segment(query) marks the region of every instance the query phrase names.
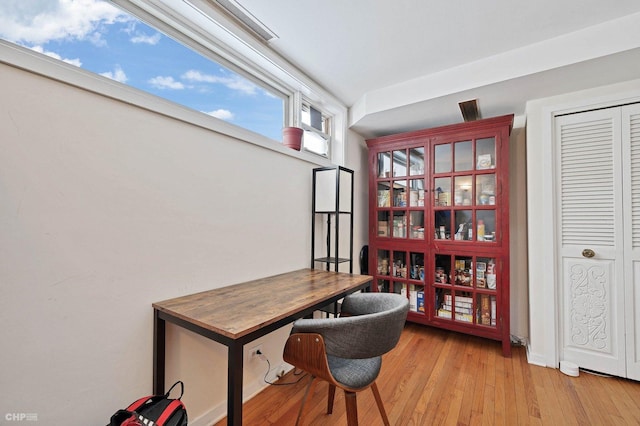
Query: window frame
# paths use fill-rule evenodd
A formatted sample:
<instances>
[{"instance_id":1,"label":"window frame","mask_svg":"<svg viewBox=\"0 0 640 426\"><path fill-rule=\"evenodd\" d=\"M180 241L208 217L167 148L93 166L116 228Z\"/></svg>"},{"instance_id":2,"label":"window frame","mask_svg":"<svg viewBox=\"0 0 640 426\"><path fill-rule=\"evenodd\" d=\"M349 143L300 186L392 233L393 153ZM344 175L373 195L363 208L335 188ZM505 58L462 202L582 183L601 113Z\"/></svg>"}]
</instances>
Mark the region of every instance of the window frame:
<instances>
[{"instance_id":1,"label":"window frame","mask_svg":"<svg viewBox=\"0 0 640 426\"><path fill-rule=\"evenodd\" d=\"M313 123L309 124L303 122L302 117L300 120L300 127L304 130L304 134L310 133L325 141L326 145L326 155L313 150L307 146L303 146L311 152L327 158L331 158L332 135L334 130L333 125L333 116L326 113L305 99L303 99L300 110L301 116L305 110L309 109L309 115L312 115L311 110L317 111L321 116L321 121L324 125L325 131L313 127Z\"/></svg>"}]
</instances>

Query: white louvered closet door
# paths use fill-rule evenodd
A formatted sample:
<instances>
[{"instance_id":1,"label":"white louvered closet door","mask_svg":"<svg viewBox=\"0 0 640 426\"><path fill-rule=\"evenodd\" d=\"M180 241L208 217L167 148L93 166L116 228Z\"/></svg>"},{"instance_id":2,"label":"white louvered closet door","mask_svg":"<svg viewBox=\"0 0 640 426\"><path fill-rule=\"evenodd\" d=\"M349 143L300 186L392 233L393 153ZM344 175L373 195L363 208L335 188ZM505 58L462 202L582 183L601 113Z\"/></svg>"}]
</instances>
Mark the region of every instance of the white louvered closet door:
<instances>
[{"instance_id":1,"label":"white louvered closet door","mask_svg":"<svg viewBox=\"0 0 640 426\"><path fill-rule=\"evenodd\" d=\"M619 376L625 376L625 327L623 250L624 246L623 217L622 158L620 132L621 118L619 108L587 112L557 117L555 122L556 142L556 234L559 257L557 265L560 283L557 295L549 295L552 304L554 296L558 299L560 359L576 363L579 367Z\"/></svg>"},{"instance_id":2,"label":"white louvered closet door","mask_svg":"<svg viewBox=\"0 0 640 426\"><path fill-rule=\"evenodd\" d=\"M625 283L626 293L625 298L627 378L640 380L640 225L640 103L622 107L622 124L624 187L625 267Z\"/></svg>"}]
</instances>

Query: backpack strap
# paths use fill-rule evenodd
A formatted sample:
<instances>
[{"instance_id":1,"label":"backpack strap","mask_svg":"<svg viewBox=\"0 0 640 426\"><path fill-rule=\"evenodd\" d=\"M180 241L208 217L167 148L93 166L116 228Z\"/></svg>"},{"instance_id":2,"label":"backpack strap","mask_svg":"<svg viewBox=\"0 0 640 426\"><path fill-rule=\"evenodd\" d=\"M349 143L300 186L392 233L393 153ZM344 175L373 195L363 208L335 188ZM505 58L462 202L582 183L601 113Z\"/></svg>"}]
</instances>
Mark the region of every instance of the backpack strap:
<instances>
[{"instance_id":1,"label":"backpack strap","mask_svg":"<svg viewBox=\"0 0 640 426\"><path fill-rule=\"evenodd\" d=\"M155 423L155 425L159 426L163 426L168 419L179 409L185 409L183 404L179 399L174 399L164 410Z\"/></svg>"},{"instance_id":2,"label":"backpack strap","mask_svg":"<svg viewBox=\"0 0 640 426\"><path fill-rule=\"evenodd\" d=\"M166 393L165 396L165 398L169 398L169 396L174 387L176 387L179 383L181 387L181 389L180 396L177 398L175 399L180 400L181 399L184 393L184 383L181 381L177 381L172 385Z\"/></svg>"},{"instance_id":3,"label":"backpack strap","mask_svg":"<svg viewBox=\"0 0 640 426\"><path fill-rule=\"evenodd\" d=\"M148 401L153 399L155 397L153 396L147 396L139 399L135 401L127 407L126 411L136 411Z\"/></svg>"}]
</instances>

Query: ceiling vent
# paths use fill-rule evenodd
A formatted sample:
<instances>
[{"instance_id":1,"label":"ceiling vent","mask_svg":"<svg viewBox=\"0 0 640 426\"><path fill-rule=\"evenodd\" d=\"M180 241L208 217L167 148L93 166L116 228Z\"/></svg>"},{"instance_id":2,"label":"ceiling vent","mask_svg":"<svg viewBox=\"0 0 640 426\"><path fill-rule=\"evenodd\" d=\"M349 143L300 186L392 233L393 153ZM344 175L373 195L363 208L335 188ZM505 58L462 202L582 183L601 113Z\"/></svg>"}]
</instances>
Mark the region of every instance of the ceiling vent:
<instances>
[{"instance_id":1,"label":"ceiling vent","mask_svg":"<svg viewBox=\"0 0 640 426\"><path fill-rule=\"evenodd\" d=\"M480 118L479 110L478 109L477 99L469 100L470 101L459 102L459 107L461 111L463 118L465 122L474 121Z\"/></svg>"},{"instance_id":2,"label":"ceiling vent","mask_svg":"<svg viewBox=\"0 0 640 426\"><path fill-rule=\"evenodd\" d=\"M210 0L210 3L218 6L234 18L246 28L252 31L253 33L266 42L270 41L279 37L245 8L235 0Z\"/></svg>"}]
</instances>

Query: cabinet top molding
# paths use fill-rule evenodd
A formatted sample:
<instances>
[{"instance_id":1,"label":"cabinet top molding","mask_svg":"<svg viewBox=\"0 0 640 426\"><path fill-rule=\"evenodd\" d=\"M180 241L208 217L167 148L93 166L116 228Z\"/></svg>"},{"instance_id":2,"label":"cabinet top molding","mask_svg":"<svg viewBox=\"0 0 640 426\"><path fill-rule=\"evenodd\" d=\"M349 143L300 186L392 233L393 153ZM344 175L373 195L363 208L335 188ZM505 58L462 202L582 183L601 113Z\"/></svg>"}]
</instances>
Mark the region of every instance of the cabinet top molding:
<instances>
[{"instance_id":1,"label":"cabinet top molding","mask_svg":"<svg viewBox=\"0 0 640 426\"><path fill-rule=\"evenodd\" d=\"M476 135L484 129L494 129L496 126L509 125L509 135L513 125L514 114L507 115L489 118L468 122L464 122L437 127L400 133L368 139L366 141L368 147L372 147L392 141L395 142L400 142L421 137L435 137L441 134L445 134L455 132L463 137L467 132L471 134Z\"/></svg>"}]
</instances>

